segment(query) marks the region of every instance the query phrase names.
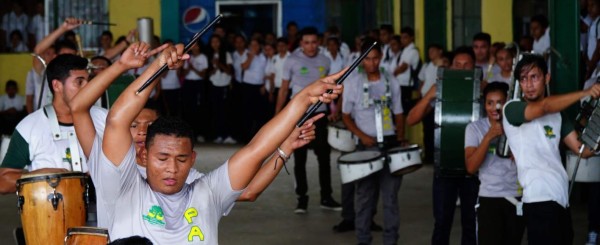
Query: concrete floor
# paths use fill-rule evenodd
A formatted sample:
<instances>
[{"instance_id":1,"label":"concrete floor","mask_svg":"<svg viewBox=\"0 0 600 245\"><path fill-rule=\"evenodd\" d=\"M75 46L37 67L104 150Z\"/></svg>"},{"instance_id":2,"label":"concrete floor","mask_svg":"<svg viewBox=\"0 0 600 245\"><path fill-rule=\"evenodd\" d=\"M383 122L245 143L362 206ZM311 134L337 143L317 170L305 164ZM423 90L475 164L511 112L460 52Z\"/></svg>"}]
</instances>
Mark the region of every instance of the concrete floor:
<instances>
[{"instance_id":1,"label":"concrete floor","mask_svg":"<svg viewBox=\"0 0 600 245\"><path fill-rule=\"evenodd\" d=\"M354 232L333 233L332 227L340 221L340 212L321 210L318 204L320 199L319 195L318 172L315 155L310 152L307 165L310 201L307 215L298 215L293 213L296 204L293 175L287 175L284 169L272 184L255 203L237 203L229 216L223 218L220 223L220 235L219 239L222 244L356 244ZM433 169L429 164L417 171L404 177L399 197L401 220L399 244L429 244L433 228L432 200L431 191ZM218 167L241 146L229 146L205 144L197 147L198 157L195 167L203 173ZM16 210L16 196L12 195L0 196L0 216L3 220L0 224L0 244L13 244L12 235L12 229L20 224L20 219ZM575 234L575 244L584 244L587 231L586 205L581 203L573 203L572 211ZM460 244L460 212L457 208L450 244ZM340 201L340 178L338 169L332 164L332 178L335 199ZM375 232L373 244L382 244L381 233ZM374 220L379 224L383 224L380 206L378 215ZM336 162L339 152L334 151L331 155L332 163ZM293 171L293 157L288 164L288 170Z\"/></svg>"}]
</instances>

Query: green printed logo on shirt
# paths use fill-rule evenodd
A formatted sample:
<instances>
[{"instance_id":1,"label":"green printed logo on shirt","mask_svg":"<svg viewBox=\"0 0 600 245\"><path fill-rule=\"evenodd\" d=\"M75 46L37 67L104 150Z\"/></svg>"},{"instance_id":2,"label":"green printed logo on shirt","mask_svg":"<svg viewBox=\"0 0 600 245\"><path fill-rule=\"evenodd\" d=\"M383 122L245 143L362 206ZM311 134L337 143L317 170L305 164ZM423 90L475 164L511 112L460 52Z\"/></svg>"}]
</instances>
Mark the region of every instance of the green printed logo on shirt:
<instances>
[{"instance_id":1,"label":"green printed logo on shirt","mask_svg":"<svg viewBox=\"0 0 600 245\"><path fill-rule=\"evenodd\" d=\"M545 125L544 128L545 132L545 136L550 139L555 138L556 136L553 131L553 128L547 125Z\"/></svg>"},{"instance_id":2,"label":"green printed logo on shirt","mask_svg":"<svg viewBox=\"0 0 600 245\"><path fill-rule=\"evenodd\" d=\"M149 210L147 215L142 215L144 220L153 225L165 226L164 218L164 214L161 207L156 205L153 205L150 210Z\"/></svg>"},{"instance_id":3,"label":"green printed logo on shirt","mask_svg":"<svg viewBox=\"0 0 600 245\"><path fill-rule=\"evenodd\" d=\"M309 73L309 69L306 67L301 67L300 70L300 74L303 75L307 75Z\"/></svg>"}]
</instances>

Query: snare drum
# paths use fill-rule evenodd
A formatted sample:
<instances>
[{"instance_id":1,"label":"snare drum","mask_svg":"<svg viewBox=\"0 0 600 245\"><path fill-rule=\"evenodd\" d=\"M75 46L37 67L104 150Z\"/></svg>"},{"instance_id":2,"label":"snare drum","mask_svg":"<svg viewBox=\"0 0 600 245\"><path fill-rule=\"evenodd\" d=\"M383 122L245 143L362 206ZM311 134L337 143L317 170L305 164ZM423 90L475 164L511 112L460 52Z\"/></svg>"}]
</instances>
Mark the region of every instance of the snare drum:
<instances>
[{"instance_id":1,"label":"snare drum","mask_svg":"<svg viewBox=\"0 0 600 245\"><path fill-rule=\"evenodd\" d=\"M348 130L346 128L342 121L338 121L338 122L330 124L328 127L328 142L332 148L345 152L351 152L355 150L356 146L356 137Z\"/></svg>"},{"instance_id":2,"label":"snare drum","mask_svg":"<svg viewBox=\"0 0 600 245\"><path fill-rule=\"evenodd\" d=\"M390 161L389 165L390 171L393 175L402 175L410 173L415 171L422 167L422 163L420 153L421 151L418 145L414 144L406 147L398 147L392 148L387 151Z\"/></svg>"},{"instance_id":3,"label":"snare drum","mask_svg":"<svg viewBox=\"0 0 600 245\"><path fill-rule=\"evenodd\" d=\"M339 168L341 176L341 180L343 184L349 183L354 181L365 177L382 169L384 164L385 159L382 153L377 151L359 151L347 154L346 154L339 157L338 160Z\"/></svg>"},{"instance_id":4,"label":"snare drum","mask_svg":"<svg viewBox=\"0 0 600 245\"><path fill-rule=\"evenodd\" d=\"M91 245L106 245L109 241L109 237L108 230L103 228L93 227L72 227L68 229L67 234L64 239L64 245L76 245L80 244Z\"/></svg>"},{"instance_id":5,"label":"snare drum","mask_svg":"<svg viewBox=\"0 0 600 245\"><path fill-rule=\"evenodd\" d=\"M27 244L60 244L64 242L66 233L68 227L84 226L86 221L86 182L86 174L78 172L71 172L69 173L62 173L44 174L24 176L17 181L17 185L18 207Z\"/></svg>"},{"instance_id":6,"label":"snare drum","mask_svg":"<svg viewBox=\"0 0 600 245\"><path fill-rule=\"evenodd\" d=\"M593 156L587 159L582 158L579 165L575 179L575 182L600 182L600 156ZM575 168L575 167L578 156L570 151L567 154L567 173L570 181Z\"/></svg>"},{"instance_id":7,"label":"snare drum","mask_svg":"<svg viewBox=\"0 0 600 245\"><path fill-rule=\"evenodd\" d=\"M11 136L7 135L2 135L1 141L0 144L0 163L2 162L7 152L9 144L10 144Z\"/></svg>"}]
</instances>

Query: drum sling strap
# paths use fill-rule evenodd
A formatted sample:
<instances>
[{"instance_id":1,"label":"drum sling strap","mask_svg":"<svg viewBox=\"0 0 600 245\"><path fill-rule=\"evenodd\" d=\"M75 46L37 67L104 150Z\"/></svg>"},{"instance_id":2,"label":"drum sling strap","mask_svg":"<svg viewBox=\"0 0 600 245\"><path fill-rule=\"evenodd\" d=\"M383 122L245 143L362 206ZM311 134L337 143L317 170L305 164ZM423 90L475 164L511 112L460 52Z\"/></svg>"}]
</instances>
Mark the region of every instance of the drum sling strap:
<instances>
[{"instance_id":1,"label":"drum sling strap","mask_svg":"<svg viewBox=\"0 0 600 245\"><path fill-rule=\"evenodd\" d=\"M377 142L382 144L384 140L383 132L384 128L384 122L386 125L391 125L390 118L391 95L389 79L386 73L381 69L380 75L384 78L386 90L384 96L381 97L381 99L377 100L370 98L369 93L369 82L365 72L363 85L363 100L362 102L363 108L367 108L371 106L371 105L375 105L375 123L377 135Z\"/></svg>"},{"instance_id":2,"label":"drum sling strap","mask_svg":"<svg viewBox=\"0 0 600 245\"><path fill-rule=\"evenodd\" d=\"M52 104L47 104L44 108L50 122L50 127L52 132L53 140L56 141L68 139L71 157L71 171L82 172L81 159L79 152L79 147L75 131L69 132L65 132L61 131L58 122L57 116Z\"/></svg>"}]
</instances>

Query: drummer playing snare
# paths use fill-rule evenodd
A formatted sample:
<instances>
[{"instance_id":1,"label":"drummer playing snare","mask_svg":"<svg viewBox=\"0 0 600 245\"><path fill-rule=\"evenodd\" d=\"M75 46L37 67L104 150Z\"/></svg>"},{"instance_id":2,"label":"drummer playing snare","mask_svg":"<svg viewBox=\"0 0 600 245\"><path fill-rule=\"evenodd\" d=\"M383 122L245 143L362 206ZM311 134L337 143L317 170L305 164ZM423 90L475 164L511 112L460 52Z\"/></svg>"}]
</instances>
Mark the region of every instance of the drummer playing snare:
<instances>
[{"instance_id":1,"label":"drummer playing snare","mask_svg":"<svg viewBox=\"0 0 600 245\"><path fill-rule=\"evenodd\" d=\"M359 148L365 149L381 147L385 149L404 143L404 119L399 82L387 72L379 68L382 56L381 47L377 44L363 61L361 70L352 74L345 83L346 88L343 93L342 118L348 129L360 139ZM356 181L356 212L355 225L358 242L368 244L373 240L370 233L373 215L376 207L378 190L380 187L383 196L385 225L383 238L385 244L396 244L398 239L399 220L397 196L403 176L393 176L388 168L384 166L383 170ZM365 41L362 50L366 50L371 41Z\"/></svg>"}]
</instances>

